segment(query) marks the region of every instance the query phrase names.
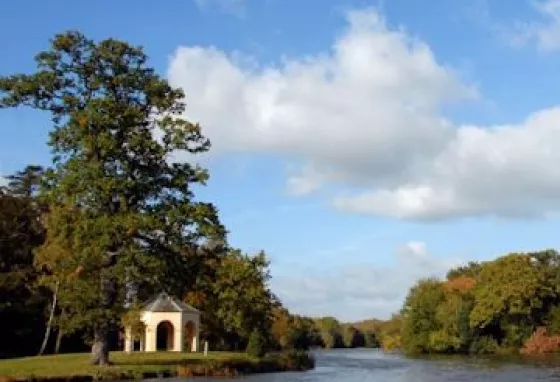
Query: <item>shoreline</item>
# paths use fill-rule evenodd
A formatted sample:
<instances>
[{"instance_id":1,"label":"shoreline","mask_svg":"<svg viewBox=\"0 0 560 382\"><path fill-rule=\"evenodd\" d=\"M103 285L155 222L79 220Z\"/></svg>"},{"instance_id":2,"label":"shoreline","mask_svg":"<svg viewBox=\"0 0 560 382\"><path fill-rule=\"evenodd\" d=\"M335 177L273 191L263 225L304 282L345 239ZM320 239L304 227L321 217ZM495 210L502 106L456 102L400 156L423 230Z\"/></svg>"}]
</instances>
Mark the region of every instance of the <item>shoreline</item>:
<instances>
[{"instance_id":1,"label":"shoreline","mask_svg":"<svg viewBox=\"0 0 560 382\"><path fill-rule=\"evenodd\" d=\"M219 352L209 353L208 357L198 354L187 353L183 354L155 353L124 354L115 352L111 354L115 364L111 366L88 366L89 354L67 354L63 355L34 357L0 360L0 382L84 382L116 380L135 380L155 378L190 377L234 377L253 374L261 374L279 372L300 372L310 370L315 367L315 361L312 355L306 352L273 353L258 359L249 357L243 353L226 353Z\"/></svg>"}]
</instances>

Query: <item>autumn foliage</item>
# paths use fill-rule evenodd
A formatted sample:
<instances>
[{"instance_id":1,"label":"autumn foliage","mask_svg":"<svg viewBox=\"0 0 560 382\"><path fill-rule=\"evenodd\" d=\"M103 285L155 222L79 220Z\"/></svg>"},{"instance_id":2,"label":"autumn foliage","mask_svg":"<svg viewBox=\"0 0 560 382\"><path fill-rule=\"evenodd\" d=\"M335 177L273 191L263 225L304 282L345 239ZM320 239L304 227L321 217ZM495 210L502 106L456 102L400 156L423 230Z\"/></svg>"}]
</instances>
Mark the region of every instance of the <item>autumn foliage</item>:
<instances>
[{"instance_id":1,"label":"autumn foliage","mask_svg":"<svg viewBox=\"0 0 560 382\"><path fill-rule=\"evenodd\" d=\"M410 353L440 353L487 354L505 351L519 351L525 353L543 353L560 351L560 254L553 249L536 252L506 254L493 260L478 263L472 262L449 271L444 280L434 278L419 280L410 290L402 309L401 350Z\"/></svg>"},{"instance_id":2,"label":"autumn foliage","mask_svg":"<svg viewBox=\"0 0 560 382\"><path fill-rule=\"evenodd\" d=\"M471 290L475 286L476 282L474 278L466 276L460 276L447 281L443 286L446 291L449 292L455 291L460 292L466 292Z\"/></svg>"},{"instance_id":3,"label":"autumn foliage","mask_svg":"<svg viewBox=\"0 0 560 382\"><path fill-rule=\"evenodd\" d=\"M528 340L525 342L524 346L521 351L522 353L527 354L536 354L551 353L555 352L560 351L560 335L548 335L546 327L538 327Z\"/></svg>"}]
</instances>

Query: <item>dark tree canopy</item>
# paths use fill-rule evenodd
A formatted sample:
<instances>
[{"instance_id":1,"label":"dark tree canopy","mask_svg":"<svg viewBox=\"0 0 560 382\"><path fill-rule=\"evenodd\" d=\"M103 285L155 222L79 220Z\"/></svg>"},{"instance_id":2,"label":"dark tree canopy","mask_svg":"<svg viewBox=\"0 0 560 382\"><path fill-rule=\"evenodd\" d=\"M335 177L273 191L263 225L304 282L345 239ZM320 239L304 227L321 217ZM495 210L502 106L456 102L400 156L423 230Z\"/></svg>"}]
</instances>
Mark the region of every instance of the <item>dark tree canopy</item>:
<instances>
[{"instance_id":1,"label":"dark tree canopy","mask_svg":"<svg viewBox=\"0 0 560 382\"><path fill-rule=\"evenodd\" d=\"M35 343L36 348L31 350L37 351L39 339L42 333L45 294L35 283L38 275L33 265L33 250L43 242L44 231L39 221L39 213L33 204L31 200L0 193L0 322L4 330L0 330L0 358L22 354L26 353L28 345Z\"/></svg>"}]
</instances>

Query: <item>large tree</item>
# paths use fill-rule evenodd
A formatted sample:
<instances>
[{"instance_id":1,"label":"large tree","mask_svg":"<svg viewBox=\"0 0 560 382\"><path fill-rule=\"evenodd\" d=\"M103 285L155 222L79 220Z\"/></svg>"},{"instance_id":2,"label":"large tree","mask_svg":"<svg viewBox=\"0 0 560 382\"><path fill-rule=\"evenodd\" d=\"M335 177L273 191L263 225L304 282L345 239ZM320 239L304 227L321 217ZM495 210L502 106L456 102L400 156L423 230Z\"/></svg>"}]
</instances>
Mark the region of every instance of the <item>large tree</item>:
<instances>
[{"instance_id":1,"label":"large tree","mask_svg":"<svg viewBox=\"0 0 560 382\"><path fill-rule=\"evenodd\" d=\"M142 49L112 38L95 42L78 32L71 31L54 36L49 49L36 55L37 71L31 74L18 74L0 78L0 108L25 106L51 113L53 125L49 141L53 154L53 166L45 171L45 180L39 192L42 200L49 203L49 215L46 219L47 238L38 255L38 262L53 278L53 285L60 282L70 285L65 291L72 304L66 304L75 325L88 328L92 341L92 364L109 364L108 332L117 324L131 285L147 289L171 285L173 294L188 286L178 280L189 280L188 271L193 262L192 250L206 238L225 235L214 206L194 199L193 185L204 184L208 177L207 171L192 163L172 161L172 154L186 152L185 157L208 150L209 142L201 133L200 126L182 118L185 108L182 90L173 88L147 64L147 57Z\"/></svg>"}]
</instances>

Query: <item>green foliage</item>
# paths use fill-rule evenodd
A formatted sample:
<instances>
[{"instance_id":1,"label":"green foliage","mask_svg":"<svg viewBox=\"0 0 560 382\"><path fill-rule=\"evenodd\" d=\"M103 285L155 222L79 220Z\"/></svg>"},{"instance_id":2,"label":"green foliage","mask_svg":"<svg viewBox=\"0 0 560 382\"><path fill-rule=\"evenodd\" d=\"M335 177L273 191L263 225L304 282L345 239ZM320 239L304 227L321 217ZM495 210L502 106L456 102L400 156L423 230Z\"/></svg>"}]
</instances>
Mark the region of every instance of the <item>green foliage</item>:
<instances>
[{"instance_id":1,"label":"green foliage","mask_svg":"<svg viewBox=\"0 0 560 382\"><path fill-rule=\"evenodd\" d=\"M489 336L480 336L475 338L470 345L469 350L470 354L491 354L496 353L499 349L499 345L497 341L493 338Z\"/></svg>"},{"instance_id":2,"label":"green foliage","mask_svg":"<svg viewBox=\"0 0 560 382\"><path fill-rule=\"evenodd\" d=\"M323 317L316 320L315 323L322 339L322 345L326 348L343 348L344 344L341 324L333 317Z\"/></svg>"},{"instance_id":3,"label":"green foliage","mask_svg":"<svg viewBox=\"0 0 560 382\"><path fill-rule=\"evenodd\" d=\"M207 357L202 353L174 352L163 352L149 353L135 352L131 354L116 351L113 355L114 366L110 368L101 368L90 365L86 354L75 354L51 355L11 360L0 360L0 375L3 381L20 380L66 381L101 380L107 381L126 380L141 380L165 377L176 377L182 379L188 379L193 376L202 377L206 376L225 377L232 377L236 374L266 372L307 370L314 367L314 359L304 352L285 352L267 355L259 360L239 352L234 353L224 352L209 352Z\"/></svg>"},{"instance_id":4,"label":"green foliage","mask_svg":"<svg viewBox=\"0 0 560 382\"><path fill-rule=\"evenodd\" d=\"M273 309L278 303L276 298L268 288L268 281L270 277L268 268L269 263L263 251L252 258L236 250L228 252L217 269L216 279L213 285L213 293L216 299L216 304L214 313L216 318L220 323L225 332L225 336L241 346L248 341L252 328L257 329L262 333L269 333L271 329Z\"/></svg>"},{"instance_id":5,"label":"green foliage","mask_svg":"<svg viewBox=\"0 0 560 382\"><path fill-rule=\"evenodd\" d=\"M225 231L219 220L217 210L212 204L197 199L193 190L207 182L208 172L193 162L175 160L175 154L182 153L190 158L209 149L210 143L203 135L199 125L186 120L183 90L172 87L150 67L143 49L115 39L95 41L76 31L55 35L48 49L36 55L37 69L34 73L0 77L0 108L28 107L50 114L53 123L48 142L53 152L52 167L29 166L10 177L5 191L11 194L0 201L0 290L9 299L0 301L0 317L15 317L27 311L38 286L58 292L53 325L58 334L69 336L85 335L92 348L94 363L108 363L108 335L131 323L138 327L137 305L161 289L181 297L204 312L202 337L210 341L213 348L243 349L250 341L253 329L263 336L264 343L272 342L273 311L282 306L269 288L269 263L264 251L252 257L228 246ZM318 332L310 319L291 318L285 333L287 348L306 349L318 342ZM46 299L42 298L38 306L28 310L42 324ZM22 342L17 330L13 338L3 332L2 343ZM124 303L132 303L133 309L127 312ZM21 325L30 328L30 319Z\"/></svg>"},{"instance_id":6,"label":"green foliage","mask_svg":"<svg viewBox=\"0 0 560 382\"><path fill-rule=\"evenodd\" d=\"M560 305L559 305L552 308L547 318L548 328L549 333L555 335L560 335Z\"/></svg>"},{"instance_id":7,"label":"green foliage","mask_svg":"<svg viewBox=\"0 0 560 382\"><path fill-rule=\"evenodd\" d=\"M441 281L433 279L425 279L420 281L414 286L413 286L405 300L403 311L404 320L402 334L402 343L405 350L412 353L423 352L430 352L430 337L433 332L438 331L442 326L437 320L437 313L439 304L444 301L445 297Z\"/></svg>"},{"instance_id":8,"label":"green foliage","mask_svg":"<svg viewBox=\"0 0 560 382\"><path fill-rule=\"evenodd\" d=\"M47 239L41 250L41 265L47 267L53 280L72 278L73 289L68 288L66 296L72 298L72 304L66 305L75 327L87 327L102 350L106 349L107 333L118 321L124 301L125 287L132 282L145 289L166 288L175 293L188 288L192 263L198 259L186 255L184 251L205 237L224 235L224 230L218 220L216 210L211 204L197 201L192 190L193 184L204 184L208 177L206 170L187 162L173 162L171 155L179 150L193 154L207 151L210 142L201 134L199 125L184 120L183 91L173 88L147 65L148 58L140 48L112 38L96 42L77 32L69 32L55 36L49 49L36 55L37 71L32 74L18 74L0 78L0 108L25 106L51 113L53 125L49 141L53 154L53 167L45 170L45 180L39 191L41 201L52 205L47 224Z\"/></svg>"},{"instance_id":9,"label":"green foliage","mask_svg":"<svg viewBox=\"0 0 560 382\"><path fill-rule=\"evenodd\" d=\"M464 276L472 278L476 278L478 275L483 265L477 262L470 261L465 265L454 268L447 272L446 278L449 280Z\"/></svg>"},{"instance_id":10,"label":"green foliage","mask_svg":"<svg viewBox=\"0 0 560 382\"><path fill-rule=\"evenodd\" d=\"M451 270L447 275L447 281L443 282L436 280L421 280L411 289L403 307L402 344L405 351L427 353L473 353L482 354L500 352L523 348L536 329L548 325L549 333L557 333L559 329L560 315L558 308L560 304L559 280L560 270L560 255L551 249L539 252L529 253L512 253L484 263L470 263L466 266Z\"/></svg>"},{"instance_id":11,"label":"green foliage","mask_svg":"<svg viewBox=\"0 0 560 382\"><path fill-rule=\"evenodd\" d=\"M552 296L553 291L550 286L545 284L545 276L533 262L530 256L523 254L510 254L488 263L483 266L478 277L478 282L474 290L475 303L470 316L471 326L481 329L506 316L518 316L521 321L532 321L543 307L543 300Z\"/></svg>"},{"instance_id":12,"label":"green foliage","mask_svg":"<svg viewBox=\"0 0 560 382\"><path fill-rule=\"evenodd\" d=\"M259 329L255 328L250 334L248 343L246 349L247 354L251 356L260 358L265 355L266 351L266 347L264 335L262 333Z\"/></svg>"},{"instance_id":13,"label":"green foliage","mask_svg":"<svg viewBox=\"0 0 560 382\"><path fill-rule=\"evenodd\" d=\"M309 318L290 314L285 308L275 307L274 312L271 330L272 340L273 345L276 349L287 350L307 350L313 347L323 345L321 336L318 328L313 320Z\"/></svg>"},{"instance_id":14,"label":"green foliage","mask_svg":"<svg viewBox=\"0 0 560 382\"><path fill-rule=\"evenodd\" d=\"M344 347L349 348L356 348L365 346L365 341L364 334L353 326L348 324L343 330L343 341Z\"/></svg>"},{"instance_id":15,"label":"green foliage","mask_svg":"<svg viewBox=\"0 0 560 382\"><path fill-rule=\"evenodd\" d=\"M367 331L363 333L364 341L364 347L369 348L376 348L380 347L380 343L377 335L372 331Z\"/></svg>"},{"instance_id":16,"label":"green foliage","mask_svg":"<svg viewBox=\"0 0 560 382\"><path fill-rule=\"evenodd\" d=\"M386 351L393 351L402 349L402 336L403 316L400 314L393 314L389 320L381 322L375 324L376 328L377 336L379 344L382 349Z\"/></svg>"}]
</instances>

